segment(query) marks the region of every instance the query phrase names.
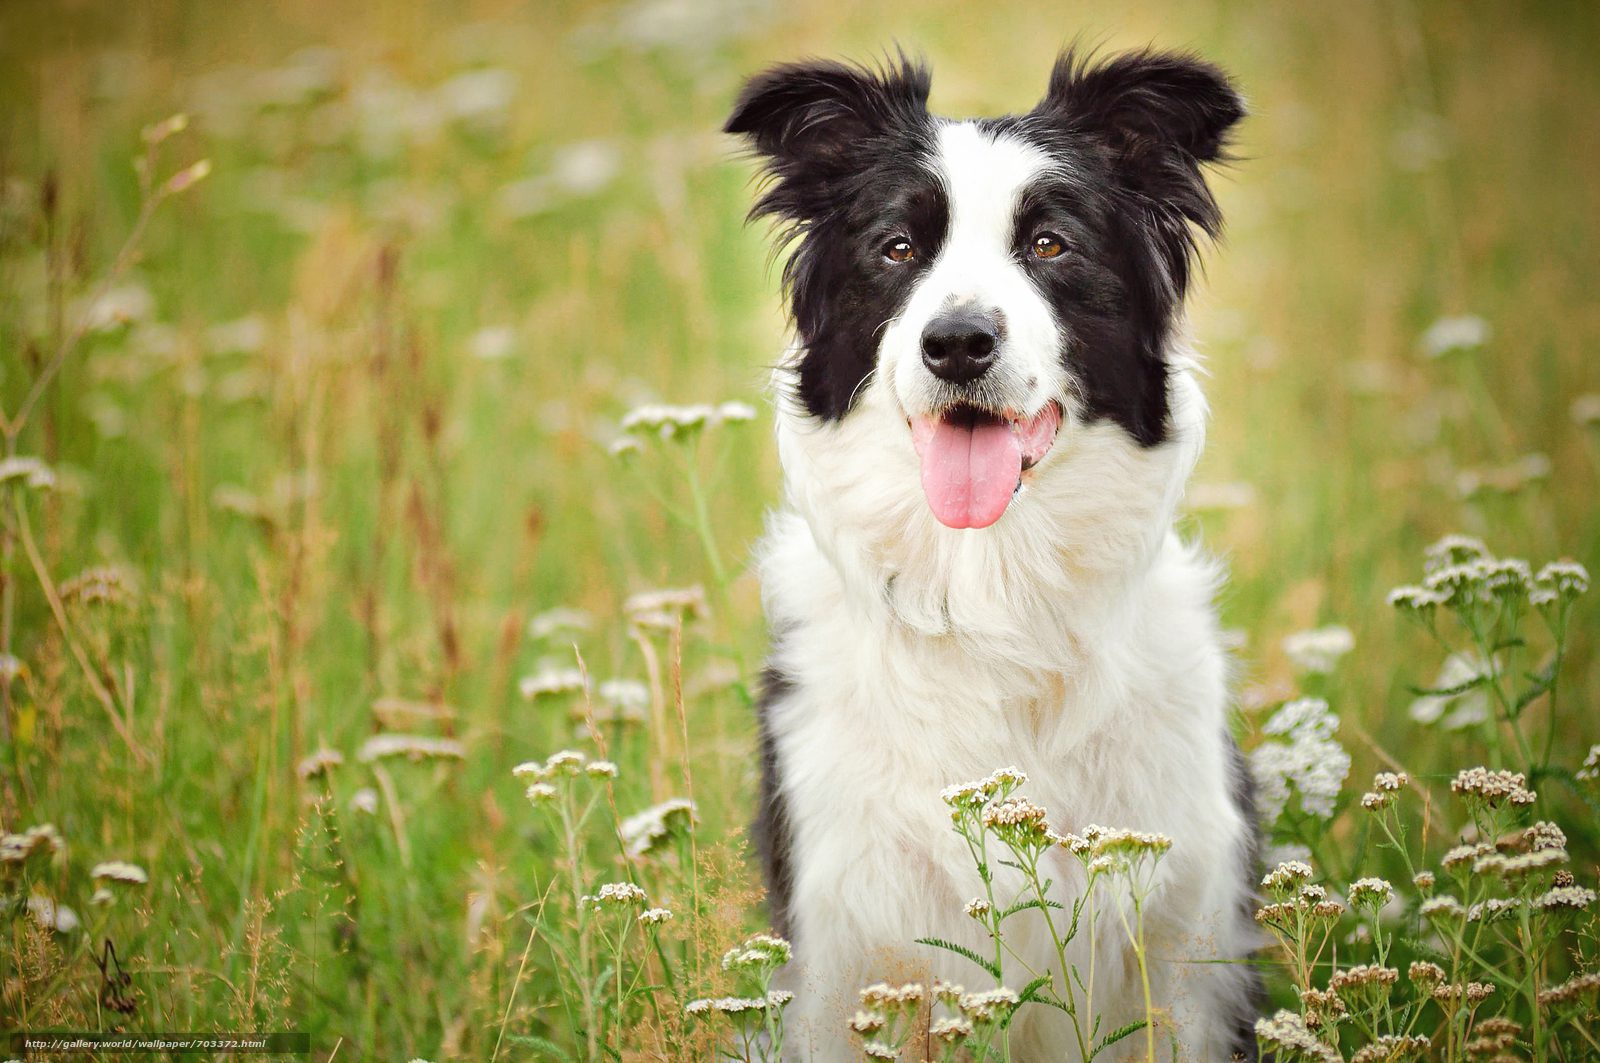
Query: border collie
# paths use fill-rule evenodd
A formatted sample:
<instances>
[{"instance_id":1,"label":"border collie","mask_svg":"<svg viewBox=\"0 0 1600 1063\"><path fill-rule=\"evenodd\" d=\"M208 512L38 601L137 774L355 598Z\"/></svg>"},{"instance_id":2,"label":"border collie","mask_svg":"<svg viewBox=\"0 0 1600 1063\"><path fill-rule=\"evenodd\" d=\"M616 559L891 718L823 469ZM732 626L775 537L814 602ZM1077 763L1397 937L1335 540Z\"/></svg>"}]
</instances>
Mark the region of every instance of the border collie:
<instances>
[{"instance_id":1,"label":"border collie","mask_svg":"<svg viewBox=\"0 0 1600 1063\"><path fill-rule=\"evenodd\" d=\"M1202 447L1206 409L1184 337L1182 306L1199 240L1221 224L1201 167L1222 158L1244 103L1223 72L1189 55L1143 52L1097 61L1061 56L1042 101L1025 114L969 121L929 114L930 71L901 55L877 69L817 61L776 67L746 84L725 129L748 140L769 178L751 216L777 218L793 247L784 272L796 338L776 371L785 507L771 518L759 558L773 643L759 717L763 775L757 829L775 924L796 946L790 1042L796 1055L831 1062L855 1057L846 1025L860 987L888 976L974 982L975 966L914 939L934 936L993 954L984 929L962 911L981 883L940 790L1015 764L1062 833L1096 823L1170 835L1145 915L1159 1038L1186 1061L1253 1056L1250 894L1254 841L1249 795L1228 726L1228 667L1212 602L1218 571L1173 532L1174 510ZM1101 1034L1145 1016L1140 978L1111 901L1103 900L1092 980ZM1010 1031L1013 1059L1075 1059L1077 1042L1060 1011L1035 1005L1019 1010ZM1008 919L1006 983L1016 989L1055 963L1055 950L1035 912ZM1067 851L1045 857L1056 899L1069 906L1085 875ZM1067 959L1089 979L1088 933L1079 930Z\"/></svg>"}]
</instances>

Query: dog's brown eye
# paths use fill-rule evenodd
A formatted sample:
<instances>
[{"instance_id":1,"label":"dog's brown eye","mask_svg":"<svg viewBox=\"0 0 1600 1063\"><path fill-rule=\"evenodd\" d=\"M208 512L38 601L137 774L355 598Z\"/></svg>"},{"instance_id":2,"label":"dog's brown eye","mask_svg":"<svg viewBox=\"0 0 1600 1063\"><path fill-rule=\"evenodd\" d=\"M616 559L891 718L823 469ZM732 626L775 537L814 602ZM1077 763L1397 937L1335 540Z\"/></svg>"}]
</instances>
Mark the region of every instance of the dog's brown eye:
<instances>
[{"instance_id":1,"label":"dog's brown eye","mask_svg":"<svg viewBox=\"0 0 1600 1063\"><path fill-rule=\"evenodd\" d=\"M894 238L885 244L882 252L885 258L892 262L901 263L909 261L915 258L915 249L909 240L902 238Z\"/></svg>"},{"instance_id":2,"label":"dog's brown eye","mask_svg":"<svg viewBox=\"0 0 1600 1063\"><path fill-rule=\"evenodd\" d=\"M1036 258L1051 259L1060 255L1064 249L1062 238L1053 232L1044 232L1037 235L1032 241L1032 252Z\"/></svg>"}]
</instances>

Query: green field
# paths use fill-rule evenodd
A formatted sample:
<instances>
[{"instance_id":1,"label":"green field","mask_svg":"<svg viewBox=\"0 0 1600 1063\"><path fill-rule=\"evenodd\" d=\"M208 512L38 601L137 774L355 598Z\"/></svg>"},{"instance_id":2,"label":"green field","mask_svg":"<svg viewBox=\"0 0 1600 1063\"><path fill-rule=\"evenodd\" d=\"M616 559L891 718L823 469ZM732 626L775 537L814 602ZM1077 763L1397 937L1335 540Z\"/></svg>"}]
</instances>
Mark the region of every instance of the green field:
<instances>
[{"instance_id":1,"label":"green field","mask_svg":"<svg viewBox=\"0 0 1600 1063\"><path fill-rule=\"evenodd\" d=\"M1328 698L1354 762L1344 798L1352 806L1375 769L1404 767L1430 799L1430 860L1455 840L1451 776L1476 763L1533 770L1540 815L1566 827L1576 881L1593 887L1600 836L1593 795L1571 776L1600 734L1596 608L1580 598L1571 612L1558 688L1519 707L1533 754L1519 757L1506 729L1413 721L1414 689L1436 683L1445 652L1384 602L1390 587L1419 580L1426 544L1456 531L1539 567L1563 555L1600 569L1600 63L1600 5L1411 3L866 4L651 0L615 5L25 2L0 6L0 429L6 449L0 524L0 829L55 824L63 845L1 869L0 1029L305 1030L318 1058L628 1058L712 1058L710 1030L682 1019L686 1000L729 988L716 960L766 920L742 836L755 784L750 696L766 641L748 553L779 490L765 380L786 333L766 234L743 226L753 168L717 130L743 77L772 62L814 53L869 58L897 42L933 61L935 109L953 115L1029 108L1063 44L1192 47L1235 73L1252 106L1233 164L1214 178L1229 226L1192 301L1192 329L1208 364L1212 435L1184 519L1231 572L1220 607L1239 643L1240 737L1249 749L1275 705L1302 692ZM573 921L572 851L510 770L568 745L621 766L585 828L583 889L628 876L680 913L629 972L672 984L617 1005L592 933ZM731 400L754 404L761 416L619 459L608 451L630 407ZM603 824L675 795L694 797L699 826L669 854L628 857ZM1398 868L1351 806L1311 839L1330 886ZM701 585L707 613L678 632L625 619L630 594ZM1349 628L1355 647L1327 674L1306 674L1281 647L1286 635L1330 624ZM1596 964L1594 913L1526 976L1540 986ZM1514 692L1548 662L1553 643L1531 619L1504 678ZM109 938L130 975L131 1013L117 1012L94 958ZM383 733L449 739L441 755L359 757ZM580 666L596 693L523 695L524 678ZM96 863L137 863L150 878L94 902ZM591 617L584 631L529 629L556 607ZM1497 1004L1530 1023L1512 960ZM39 899L73 909L75 930L42 930ZM1527 1034L1528 1059L1590 1059ZM1290 975L1272 960L1273 1006L1296 1007ZM180 112L188 125L150 146L140 132ZM344 762L308 779L296 766L320 749ZM202 159L210 175L168 195L170 178ZM583 737L586 704L606 746ZM1465 1058L1441 1032L1437 1058Z\"/></svg>"}]
</instances>

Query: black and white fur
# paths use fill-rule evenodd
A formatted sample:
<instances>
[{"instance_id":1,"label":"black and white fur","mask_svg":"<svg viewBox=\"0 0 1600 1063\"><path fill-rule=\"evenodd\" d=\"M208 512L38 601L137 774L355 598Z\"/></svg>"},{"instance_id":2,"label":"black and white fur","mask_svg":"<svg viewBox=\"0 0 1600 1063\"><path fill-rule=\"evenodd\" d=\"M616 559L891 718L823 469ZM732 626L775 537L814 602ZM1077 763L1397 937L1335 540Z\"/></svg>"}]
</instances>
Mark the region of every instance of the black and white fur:
<instances>
[{"instance_id":1,"label":"black and white fur","mask_svg":"<svg viewBox=\"0 0 1600 1063\"><path fill-rule=\"evenodd\" d=\"M763 776L757 831L776 925L796 946L790 1042L797 1058L853 1059L846 1022L861 986L884 977L939 977L976 986L985 977L963 959L913 942L932 935L989 952L982 930L962 909L982 889L966 848L952 830L939 790L1013 764L1029 774L1023 793L1045 806L1062 832L1095 823L1170 834L1146 922L1161 1029L1187 1061L1251 1055L1255 979L1243 961L1254 940L1248 913L1253 819L1227 723L1227 665L1213 604L1216 569L1172 532L1175 507L1202 447L1206 409L1182 330L1182 303L1198 241L1221 223L1201 165L1220 159L1244 104L1220 70L1191 56L1143 52L1092 63L1063 55L1042 101L1026 114L962 122L928 114L929 71L901 56L880 70L819 61L779 67L748 82L725 129L748 139L770 176L753 214L780 219L794 245L785 272L797 337L777 371L779 446L787 491L759 552L773 646L759 718ZM910 423L960 408L1003 419L1035 416L1056 402L1060 431L990 527L957 529L935 520L922 490ZM1142 995L1112 897L1100 903L1093 999L1102 1033L1143 1015ZM974 319L992 346L976 377L935 373L924 337L953 318ZM1059 1011L1025 1007L1012 1028L1013 1059L1076 1059L1076 1044ZM1021 915L1007 922L1012 947L1042 972L1055 957L1041 924ZM1083 887L1079 865L1064 851L1048 870L1064 903ZM1081 930L1069 958L1088 977L1088 931ZM1032 253L1042 234L1062 247L1052 258ZM1029 980L1020 964L1005 972L1014 989Z\"/></svg>"}]
</instances>

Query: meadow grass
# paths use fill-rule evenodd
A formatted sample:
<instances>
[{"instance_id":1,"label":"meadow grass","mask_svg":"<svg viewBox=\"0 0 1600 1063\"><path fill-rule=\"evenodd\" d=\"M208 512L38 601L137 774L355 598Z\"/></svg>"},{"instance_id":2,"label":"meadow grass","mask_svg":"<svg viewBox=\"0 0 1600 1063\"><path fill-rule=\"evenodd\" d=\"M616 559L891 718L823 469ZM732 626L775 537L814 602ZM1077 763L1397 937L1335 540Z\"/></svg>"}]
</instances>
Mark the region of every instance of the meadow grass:
<instances>
[{"instance_id":1,"label":"meadow grass","mask_svg":"<svg viewBox=\"0 0 1600 1063\"><path fill-rule=\"evenodd\" d=\"M1230 568L1221 610L1237 640L1244 743L1294 746L1261 731L1301 695L1326 700L1353 764L1324 809L1294 785L1271 841L1342 897L1360 876L1385 876L1410 902L1392 922L1281 911L1282 947L1263 955L1274 1003L1305 1019L1337 972L1438 945L1407 862L1437 863L1476 814L1479 840L1528 825L1452 801L1457 771L1478 765L1524 771L1540 819L1562 824L1578 888L1595 884L1595 804L1575 774L1597 734L1594 607L1578 597L1559 640L1560 688L1515 707L1529 742L1472 716L1541 682L1556 645L1528 605L1505 646L1456 630L1454 649L1522 659L1485 679L1385 602L1390 588L1420 580L1423 548L1448 532L1478 535L1496 555L1598 565L1600 191L1598 10L1581 4L1463 11L1449 3L1028 5L667 4L609 6L209 5L10 4L0 14L0 410L6 417L0 560L0 827L13 835L49 823L7 867L0 1028L305 1029L320 1056L707 1058L739 1028L749 1053L770 1052L773 950L735 947L767 925L742 835L754 792L750 699L765 641L747 553L778 490L763 387L785 334L763 234L742 228L750 169L715 132L744 73L804 53L868 56L896 40L934 60L936 108L970 114L1030 106L1063 42L1195 47L1236 73L1255 111L1217 188L1230 224L1192 311L1215 415L1185 522ZM1495 940L1505 983L1481 1015L1513 1014L1528 1058L1583 1058L1577 1030L1532 1032L1538 992L1595 962L1594 923L1578 921L1536 948ZM1423 1035L1440 1059L1466 1053L1467 1010L1395 1005L1310 1031L1343 1053L1381 1035ZM622 418L641 404L731 402L763 412L696 426L626 433ZM1394 845L1359 801L1375 771L1406 772L1410 786L1382 811ZM630 896L590 902L605 883L636 883L673 918L634 924ZM94 963L108 938L131 976L125 1000ZM764 1002L717 1018L684 1013L698 999ZM568 746L618 772L547 764ZM693 828L658 806L692 798ZM1418 707L1416 689L1472 685ZM697 587L700 595L628 601L654 590Z\"/></svg>"}]
</instances>

